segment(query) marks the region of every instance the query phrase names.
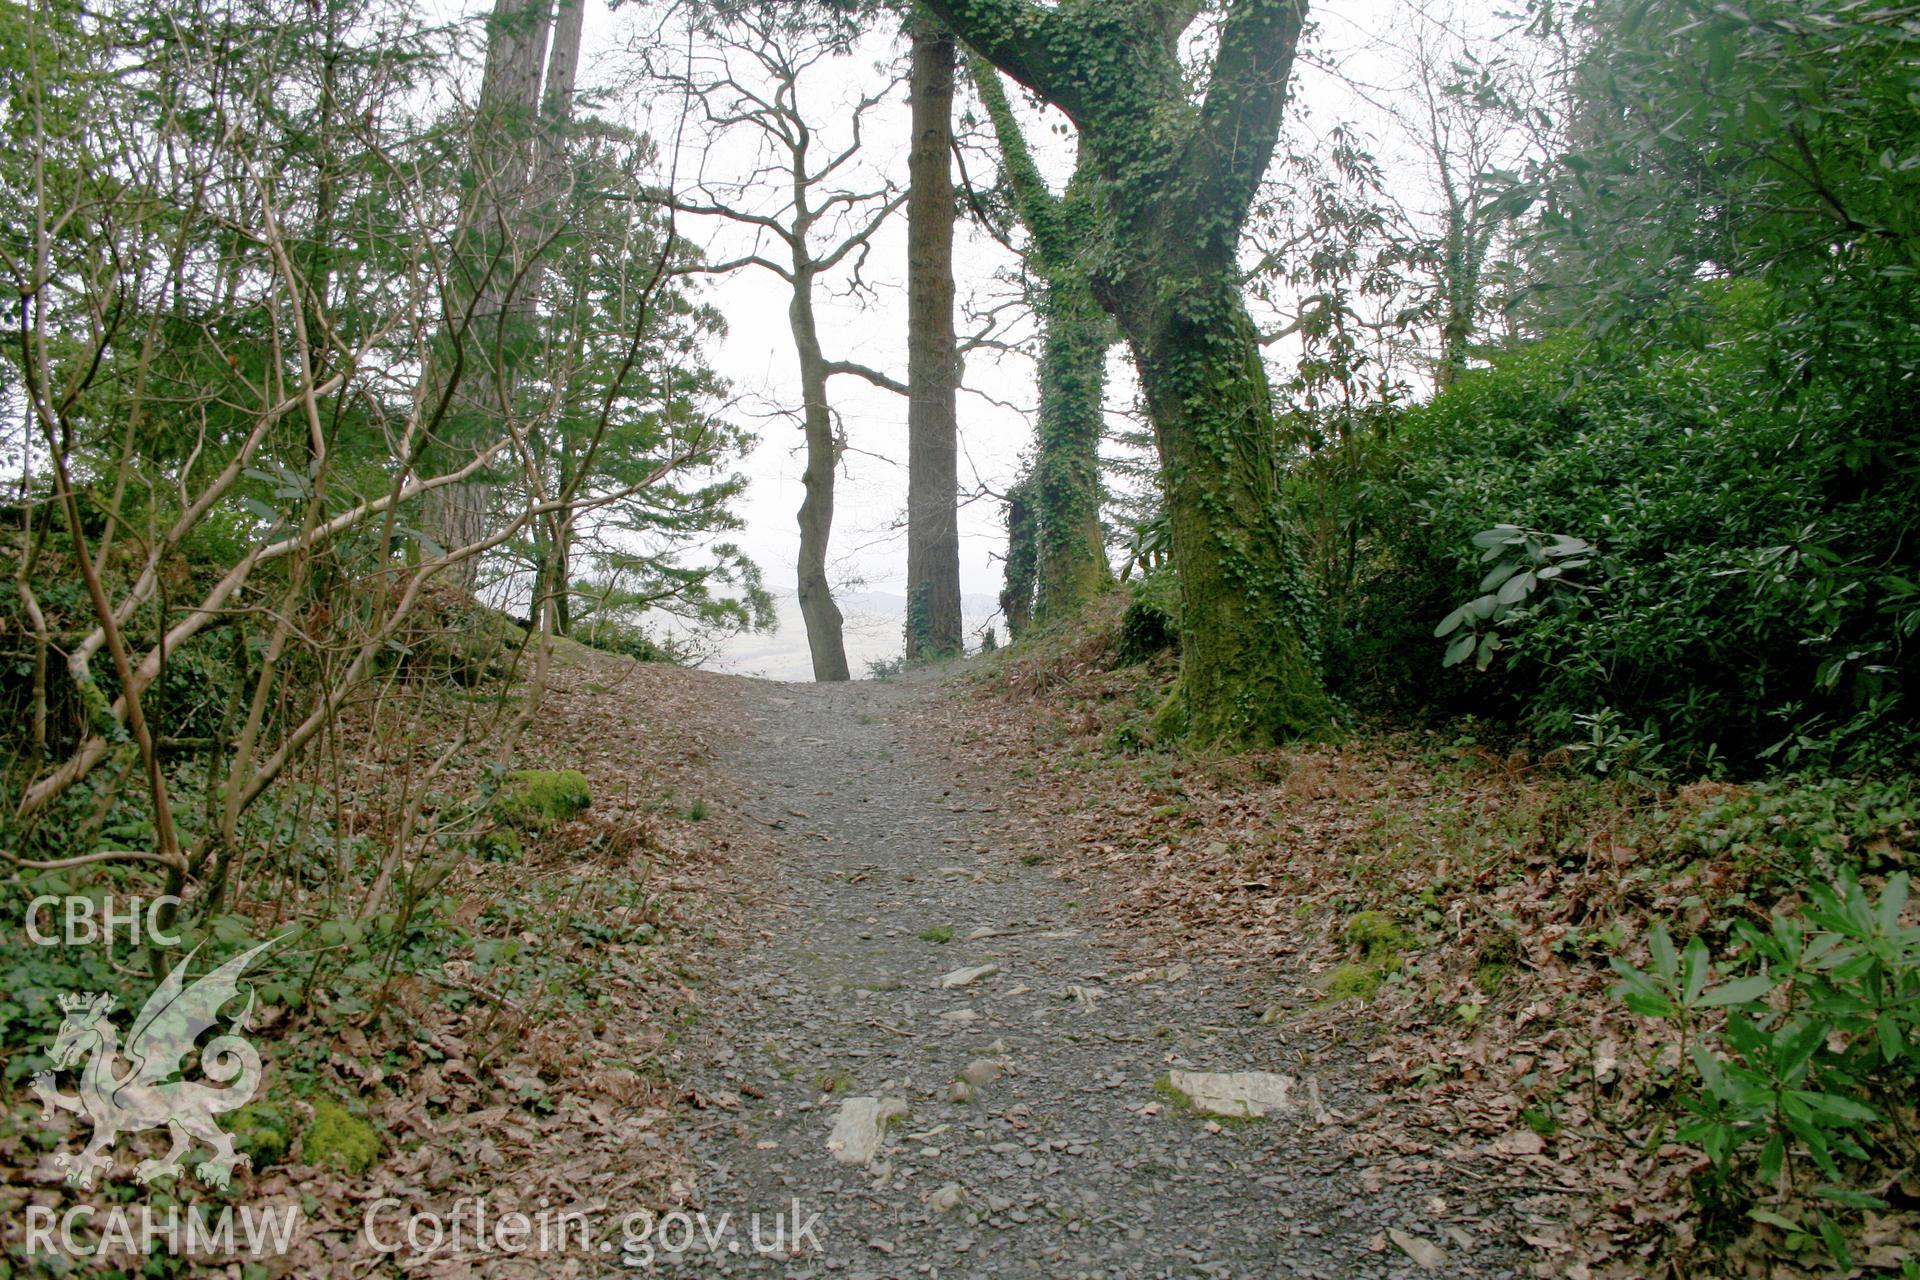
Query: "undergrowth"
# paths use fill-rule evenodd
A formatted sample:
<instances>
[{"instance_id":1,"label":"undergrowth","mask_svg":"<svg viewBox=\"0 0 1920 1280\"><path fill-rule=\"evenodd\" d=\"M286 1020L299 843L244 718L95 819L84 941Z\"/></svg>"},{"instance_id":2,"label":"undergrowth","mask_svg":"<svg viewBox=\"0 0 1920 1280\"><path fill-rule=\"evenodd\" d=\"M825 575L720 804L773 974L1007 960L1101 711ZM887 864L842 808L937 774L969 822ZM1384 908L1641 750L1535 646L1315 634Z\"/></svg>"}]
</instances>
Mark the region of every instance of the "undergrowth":
<instances>
[{"instance_id":1,"label":"undergrowth","mask_svg":"<svg viewBox=\"0 0 1920 1280\"><path fill-rule=\"evenodd\" d=\"M1488 1150L1540 1164L1539 1174L1579 1188L1531 1237L1551 1275L1577 1262L1598 1274L1817 1274L1835 1268L1900 1269L1920 1234L1915 1101L1920 1094L1920 929L1905 890L1920 840L1920 804L1911 779L1788 775L1746 783L1690 782L1582 768L1578 753L1517 751L1509 734L1468 719L1422 730L1359 726L1335 743L1210 759L1156 744L1144 727L1172 679L1172 663L1127 664L1119 619L1131 602L1116 595L1082 618L1023 643L983 669L963 739L1037 806L1057 809L1073 871L1105 885L1104 908L1137 926L1179 932L1186 947L1270 958L1285 1023L1357 1032L1327 1001L1369 999L1383 1084L1452 1132L1466 1114Z\"/></svg>"}]
</instances>

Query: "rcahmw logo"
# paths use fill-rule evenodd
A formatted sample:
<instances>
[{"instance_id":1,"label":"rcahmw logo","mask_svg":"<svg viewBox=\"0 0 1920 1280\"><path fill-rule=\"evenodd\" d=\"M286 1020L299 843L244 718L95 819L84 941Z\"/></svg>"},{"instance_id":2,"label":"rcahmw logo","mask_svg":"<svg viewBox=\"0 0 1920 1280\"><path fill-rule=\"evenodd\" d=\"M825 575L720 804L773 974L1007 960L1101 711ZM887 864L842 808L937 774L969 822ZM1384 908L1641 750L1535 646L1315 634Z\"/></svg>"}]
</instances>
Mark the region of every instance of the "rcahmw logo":
<instances>
[{"instance_id":1,"label":"rcahmw logo","mask_svg":"<svg viewBox=\"0 0 1920 1280\"><path fill-rule=\"evenodd\" d=\"M234 1150L232 1139L214 1119L247 1103L258 1089L263 1071L257 1050L238 1033L247 1030L254 999L249 987L246 1006L225 1033L210 1040L199 1053L200 1069L216 1086L178 1078L202 1033L217 1026L221 1009L237 995L244 970L278 938L239 954L188 986L184 979L197 947L169 972L135 1018L123 1048L110 1017L116 999L105 993L67 993L58 1000L65 1015L50 1053L54 1070L36 1073L31 1084L49 1119L57 1109L78 1114L91 1123L94 1136L78 1156L61 1151L55 1160L72 1186L91 1188L96 1171L112 1167L111 1151L120 1135L167 1127L173 1143L163 1158L141 1160L134 1172L139 1183L182 1174L182 1159L196 1140L212 1150L209 1158L194 1165L194 1172L208 1185L226 1188L234 1165L250 1165L250 1157ZM78 1092L69 1095L57 1090L55 1072L79 1067ZM130 1063L124 1073L115 1073L117 1059Z\"/></svg>"},{"instance_id":2,"label":"rcahmw logo","mask_svg":"<svg viewBox=\"0 0 1920 1280\"><path fill-rule=\"evenodd\" d=\"M58 1215L51 1206L35 1204L27 1206L24 1248L29 1257L62 1254L71 1257L122 1255L144 1258L161 1246L174 1255L224 1257L243 1251L256 1257L284 1255L292 1246L303 1220L301 1205L223 1207L211 1217L197 1206L172 1206L158 1211L149 1206L115 1206L100 1212L90 1205L77 1203ZM98 1232L90 1241L79 1234Z\"/></svg>"}]
</instances>

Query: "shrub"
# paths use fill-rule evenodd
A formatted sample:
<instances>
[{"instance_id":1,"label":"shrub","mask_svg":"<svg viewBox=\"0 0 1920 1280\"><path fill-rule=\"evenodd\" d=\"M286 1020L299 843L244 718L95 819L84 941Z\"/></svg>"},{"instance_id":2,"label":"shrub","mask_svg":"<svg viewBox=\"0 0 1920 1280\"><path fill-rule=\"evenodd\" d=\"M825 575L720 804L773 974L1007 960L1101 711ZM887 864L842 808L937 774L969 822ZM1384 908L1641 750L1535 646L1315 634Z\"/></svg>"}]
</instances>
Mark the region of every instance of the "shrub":
<instances>
[{"instance_id":1,"label":"shrub","mask_svg":"<svg viewBox=\"0 0 1920 1280\"><path fill-rule=\"evenodd\" d=\"M1132 580L1128 585L1130 600L1120 620L1116 651L1121 665L1130 665L1145 661L1162 652L1179 649L1179 589L1177 580L1170 569L1160 568Z\"/></svg>"},{"instance_id":2,"label":"shrub","mask_svg":"<svg viewBox=\"0 0 1920 1280\"><path fill-rule=\"evenodd\" d=\"M672 642L659 640L645 627L609 618L595 618L588 626L575 628L569 637L592 648L632 658L642 662L687 665L688 655Z\"/></svg>"},{"instance_id":3,"label":"shrub","mask_svg":"<svg viewBox=\"0 0 1920 1280\"><path fill-rule=\"evenodd\" d=\"M906 673L908 666L906 657L902 654L887 658L871 659L867 662L867 675L870 680L889 680L898 678Z\"/></svg>"},{"instance_id":4,"label":"shrub","mask_svg":"<svg viewBox=\"0 0 1920 1280\"><path fill-rule=\"evenodd\" d=\"M1917 738L1904 691L1907 640L1920 628L1920 549L1906 533L1920 516L1911 437L1874 439L1848 389L1814 379L1787 392L1774 370L1765 299L1751 286L1701 288L1723 340L1702 348L1671 340L1646 359L1614 358L1570 338L1548 339L1499 357L1496 367L1472 373L1389 428L1340 507L1354 528L1350 578L1319 584L1337 606L1326 642L1336 689L1350 699L1506 714L1550 746L1564 745L1608 712L1662 747L1672 769L1829 766L1855 771L1901 766L1914 758ZM1549 531L1594 545L1576 577L1580 589L1522 592L1502 582L1489 589L1502 611L1496 641L1440 680L1444 657L1465 658L1458 622L1439 643L1432 628L1481 587L1492 526Z\"/></svg>"},{"instance_id":5,"label":"shrub","mask_svg":"<svg viewBox=\"0 0 1920 1280\"><path fill-rule=\"evenodd\" d=\"M1696 936L1679 952L1661 925L1652 931L1650 972L1615 956L1616 995L1637 1013L1674 1025L1682 1048L1677 1097L1685 1116L1675 1135L1700 1147L1711 1163L1712 1177L1695 1190L1704 1202L1745 1204L1749 1219L1821 1241L1843 1271L1852 1266L1844 1228L1823 1209L1795 1218L1762 1203L1777 1187L1809 1185L1790 1166L1811 1165L1814 1196L1836 1211L1885 1209L1885 1201L1856 1188L1876 1184L1861 1167L1877 1157L1896 1166L1910 1158L1913 1099L1920 1090L1920 929L1903 922L1910 884L1904 871L1888 878L1877 899L1844 867L1831 885L1811 881L1804 915L1776 913L1763 928L1743 919L1734 923L1735 943L1717 982L1706 943ZM1707 1020L1719 1009L1726 1011L1724 1024Z\"/></svg>"}]
</instances>

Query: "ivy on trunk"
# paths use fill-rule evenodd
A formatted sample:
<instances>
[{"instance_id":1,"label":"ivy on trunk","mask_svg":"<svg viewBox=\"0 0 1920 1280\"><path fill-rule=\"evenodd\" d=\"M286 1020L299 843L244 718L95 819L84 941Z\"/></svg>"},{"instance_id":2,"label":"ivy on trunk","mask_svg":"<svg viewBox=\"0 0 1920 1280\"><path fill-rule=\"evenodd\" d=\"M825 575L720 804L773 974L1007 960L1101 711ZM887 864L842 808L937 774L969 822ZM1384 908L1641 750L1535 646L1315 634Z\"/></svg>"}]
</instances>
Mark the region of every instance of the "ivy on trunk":
<instances>
[{"instance_id":1,"label":"ivy on trunk","mask_svg":"<svg viewBox=\"0 0 1920 1280\"><path fill-rule=\"evenodd\" d=\"M1155 429L1183 604L1181 685L1161 724L1183 722L1196 741L1257 746L1319 731L1331 713L1306 643L1310 605L1277 494L1278 435L1258 337L1241 297L1236 256L1242 225L1277 141L1293 59L1306 17L1305 0L1233 0L1226 7L1204 93L1196 103L1180 59L1180 40L1201 6L1188 0L1041 6L1026 0L925 0L974 50L1066 112L1078 128L1082 159L1095 178L1091 283L1095 297L1118 321L1135 355Z\"/></svg>"},{"instance_id":2,"label":"ivy on trunk","mask_svg":"<svg viewBox=\"0 0 1920 1280\"><path fill-rule=\"evenodd\" d=\"M1042 328L1036 454L1023 512L1030 520L1032 576L1021 616L1030 605L1032 622L1042 625L1073 613L1112 583L1100 520L1099 445L1103 427L1105 354L1113 339L1112 326L1093 295L1085 257L1093 222L1090 190L1095 181L1084 160L1058 197L1045 185L993 67L976 57L969 68L995 131L1015 209L1028 234L1027 266L1042 283L1037 311Z\"/></svg>"}]
</instances>

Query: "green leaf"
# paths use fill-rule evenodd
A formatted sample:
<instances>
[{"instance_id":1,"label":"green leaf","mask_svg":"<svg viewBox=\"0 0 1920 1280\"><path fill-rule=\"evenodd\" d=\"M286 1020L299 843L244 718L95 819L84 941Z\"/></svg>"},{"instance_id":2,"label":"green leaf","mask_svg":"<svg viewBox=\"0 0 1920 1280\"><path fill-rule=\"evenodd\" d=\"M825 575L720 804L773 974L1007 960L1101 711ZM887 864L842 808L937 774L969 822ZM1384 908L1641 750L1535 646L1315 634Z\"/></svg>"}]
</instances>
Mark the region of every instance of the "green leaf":
<instances>
[{"instance_id":1,"label":"green leaf","mask_svg":"<svg viewBox=\"0 0 1920 1280\"><path fill-rule=\"evenodd\" d=\"M1881 1210L1887 1208L1887 1202L1879 1197L1850 1188L1829 1184L1824 1184L1816 1188L1815 1194L1822 1198L1851 1208Z\"/></svg>"},{"instance_id":2,"label":"green leaf","mask_svg":"<svg viewBox=\"0 0 1920 1280\"><path fill-rule=\"evenodd\" d=\"M1497 566L1484 577L1479 588L1482 592L1494 591L1521 571L1522 566L1516 561Z\"/></svg>"},{"instance_id":3,"label":"green leaf","mask_svg":"<svg viewBox=\"0 0 1920 1280\"><path fill-rule=\"evenodd\" d=\"M1652 927L1649 940L1650 950L1655 972L1661 978L1671 982L1678 972L1678 959L1670 935L1663 923L1657 922Z\"/></svg>"},{"instance_id":4,"label":"green leaf","mask_svg":"<svg viewBox=\"0 0 1920 1280\"><path fill-rule=\"evenodd\" d=\"M1727 1091L1726 1074L1720 1061L1703 1045L1696 1041L1690 1050L1695 1066L1707 1088L1709 1093L1715 1096L1724 1096Z\"/></svg>"},{"instance_id":5,"label":"green leaf","mask_svg":"<svg viewBox=\"0 0 1920 1280\"><path fill-rule=\"evenodd\" d=\"M1478 640L1477 635L1470 630L1463 633L1449 645L1443 660L1443 667L1451 667L1463 661L1473 650Z\"/></svg>"},{"instance_id":6,"label":"green leaf","mask_svg":"<svg viewBox=\"0 0 1920 1280\"><path fill-rule=\"evenodd\" d=\"M1535 588L1536 580L1534 573L1530 572L1510 578L1502 585L1497 594L1498 601L1502 604L1512 605L1525 598Z\"/></svg>"},{"instance_id":7,"label":"green leaf","mask_svg":"<svg viewBox=\"0 0 1920 1280\"><path fill-rule=\"evenodd\" d=\"M1805 1093L1801 1095L1812 1109L1838 1119L1867 1123L1880 1119L1880 1114L1875 1108L1847 1097L1829 1093Z\"/></svg>"},{"instance_id":8,"label":"green leaf","mask_svg":"<svg viewBox=\"0 0 1920 1280\"><path fill-rule=\"evenodd\" d=\"M1776 1129L1769 1137L1763 1148L1758 1165L1759 1178L1763 1184L1771 1187L1777 1182L1784 1164L1785 1148L1784 1134Z\"/></svg>"},{"instance_id":9,"label":"green leaf","mask_svg":"<svg viewBox=\"0 0 1920 1280\"><path fill-rule=\"evenodd\" d=\"M1836 1264L1843 1270L1851 1270L1852 1266L1851 1254L1839 1229L1823 1212L1818 1215L1819 1232L1823 1243Z\"/></svg>"},{"instance_id":10,"label":"green leaf","mask_svg":"<svg viewBox=\"0 0 1920 1280\"><path fill-rule=\"evenodd\" d=\"M1704 940L1697 936L1688 943L1684 953L1684 978L1682 1004L1688 1007L1693 1007L1704 988L1710 972L1709 954Z\"/></svg>"},{"instance_id":11,"label":"green leaf","mask_svg":"<svg viewBox=\"0 0 1920 1280\"><path fill-rule=\"evenodd\" d=\"M1718 985L1707 991L1694 1003L1697 1007L1709 1008L1748 1003L1764 998L1776 985L1775 981L1769 974L1760 974L1737 979Z\"/></svg>"},{"instance_id":12,"label":"green leaf","mask_svg":"<svg viewBox=\"0 0 1920 1280\"><path fill-rule=\"evenodd\" d=\"M1668 1018L1675 1012L1675 1008L1667 997L1656 993L1627 992L1621 997L1629 1009L1644 1016L1656 1018Z\"/></svg>"},{"instance_id":13,"label":"green leaf","mask_svg":"<svg viewBox=\"0 0 1920 1280\"><path fill-rule=\"evenodd\" d=\"M1803 1230L1798 1223L1776 1212L1756 1207L1748 1210L1748 1217L1757 1222L1791 1232L1802 1234Z\"/></svg>"},{"instance_id":14,"label":"green leaf","mask_svg":"<svg viewBox=\"0 0 1920 1280\"><path fill-rule=\"evenodd\" d=\"M1820 1022L1787 1023L1775 1032L1771 1046L1771 1057L1775 1072L1782 1079L1789 1082L1797 1080L1818 1047L1824 1042L1827 1028Z\"/></svg>"},{"instance_id":15,"label":"green leaf","mask_svg":"<svg viewBox=\"0 0 1920 1280\"><path fill-rule=\"evenodd\" d=\"M1909 898L1909 878L1907 872L1899 872L1889 877L1875 913L1876 921L1883 933L1892 933L1897 929L1899 920Z\"/></svg>"},{"instance_id":16,"label":"green leaf","mask_svg":"<svg viewBox=\"0 0 1920 1280\"><path fill-rule=\"evenodd\" d=\"M1883 1012L1876 1019L1876 1032L1883 1060L1888 1063L1892 1063L1902 1056L1906 1048L1906 1039L1892 1014Z\"/></svg>"}]
</instances>

